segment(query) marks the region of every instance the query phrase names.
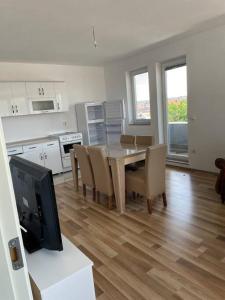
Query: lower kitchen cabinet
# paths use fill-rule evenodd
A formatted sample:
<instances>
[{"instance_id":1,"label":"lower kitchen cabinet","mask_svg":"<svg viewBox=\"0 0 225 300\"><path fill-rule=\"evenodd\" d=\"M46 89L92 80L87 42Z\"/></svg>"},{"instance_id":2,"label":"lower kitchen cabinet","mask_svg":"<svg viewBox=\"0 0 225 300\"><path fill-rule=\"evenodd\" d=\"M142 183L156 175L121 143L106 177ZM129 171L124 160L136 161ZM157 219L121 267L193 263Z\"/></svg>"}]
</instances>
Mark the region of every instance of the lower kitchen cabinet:
<instances>
[{"instance_id":1,"label":"lower kitchen cabinet","mask_svg":"<svg viewBox=\"0 0 225 300\"><path fill-rule=\"evenodd\" d=\"M33 144L21 146L23 150L19 152L16 153L16 150L18 150L18 146L8 148L8 155L12 155L15 154L21 157L37 164L45 167L51 170L53 174L57 174L62 172L62 164L60 150L58 141L49 141L49 142L37 144Z\"/></svg>"},{"instance_id":2,"label":"lower kitchen cabinet","mask_svg":"<svg viewBox=\"0 0 225 300\"><path fill-rule=\"evenodd\" d=\"M54 174L61 173L62 171L62 164L60 150L58 141L54 141L44 144L43 143L43 147L44 163L45 167L51 169L53 173Z\"/></svg>"}]
</instances>

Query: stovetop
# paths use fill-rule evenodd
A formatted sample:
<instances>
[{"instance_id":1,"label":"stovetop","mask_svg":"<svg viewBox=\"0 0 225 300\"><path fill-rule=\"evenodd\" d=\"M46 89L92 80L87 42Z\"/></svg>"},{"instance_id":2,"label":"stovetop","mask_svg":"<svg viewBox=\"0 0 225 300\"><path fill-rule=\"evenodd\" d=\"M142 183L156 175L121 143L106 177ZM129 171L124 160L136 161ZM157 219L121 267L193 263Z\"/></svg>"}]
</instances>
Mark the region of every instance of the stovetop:
<instances>
[{"instance_id":1,"label":"stovetop","mask_svg":"<svg viewBox=\"0 0 225 300\"><path fill-rule=\"evenodd\" d=\"M51 138L56 138L56 137L58 138L60 142L66 142L70 141L74 142L72 141L82 140L82 133L78 132L62 132L64 133L55 134L50 136L50 138L53 137Z\"/></svg>"}]
</instances>

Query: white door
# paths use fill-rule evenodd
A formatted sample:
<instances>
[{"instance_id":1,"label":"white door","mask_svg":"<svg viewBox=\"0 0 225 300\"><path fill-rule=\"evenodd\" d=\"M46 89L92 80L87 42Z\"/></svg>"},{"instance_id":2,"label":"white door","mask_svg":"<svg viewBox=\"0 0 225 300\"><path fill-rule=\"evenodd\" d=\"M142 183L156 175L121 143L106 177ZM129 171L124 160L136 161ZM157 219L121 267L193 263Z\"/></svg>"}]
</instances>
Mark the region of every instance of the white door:
<instances>
[{"instance_id":1,"label":"white door","mask_svg":"<svg viewBox=\"0 0 225 300\"><path fill-rule=\"evenodd\" d=\"M43 96L42 93L41 86L40 82L26 82L26 87L27 93L29 98L38 98Z\"/></svg>"},{"instance_id":2,"label":"white door","mask_svg":"<svg viewBox=\"0 0 225 300\"><path fill-rule=\"evenodd\" d=\"M0 82L0 116L9 116L13 114L13 110L11 106L11 100L12 94L11 87L9 82Z\"/></svg>"},{"instance_id":3,"label":"white door","mask_svg":"<svg viewBox=\"0 0 225 300\"><path fill-rule=\"evenodd\" d=\"M164 96L164 132L165 140L168 146L168 154L167 152L168 159L176 161L188 162L188 105L187 82L187 71L186 58L181 58L183 59L174 60L167 63L163 64L163 74L164 88L163 92Z\"/></svg>"},{"instance_id":4,"label":"white door","mask_svg":"<svg viewBox=\"0 0 225 300\"><path fill-rule=\"evenodd\" d=\"M55 98L55 93L54 86L53 82L41 82L41 87L42 97L49 98Z\"/></svg>"},{"instance_id":5,"label":"white door","mask_svg":"<svg viewBox=\"0 0 225 300\"><path fill-rule=\"evenodd\" d=\"M43 155L40 151L36 150L28 152L22 154L21 157L39 165L45 166L44 165L44 159Z\"/></svg>"},{"instance_id":6,"label":"white door","mask_svg":"<svg viewBox=\"0 0 225 300\"><path fill-rule=\"evenodd\" d=\"M29 113L27 96L26 93L26 89L25 82L14 82L11 84L12 92L12 103L14 110L14 114L17 115L25 115Z\"/></svg>"},{"instance_id":7,"label":"white door","mask_svg":"<svg viewBox=\"0 0 225 300\"><path fill-rule=\"evenodd\" d=\"M68 111L68 101L66 93L65 83L63 82L58 82L54 83L55 92L56 96L57 110L62 112L64 111Z\"/></svg>"},{"instance_id":8,"label":"white door","mask_svg":"<svg viewBox=\"0 0 225 300\"><path fill-rule=\"evenodd\" d=\"M35 144L33 145L24 146L23 148L24 152L22 155L23 158L35 163L39 165L45 166L44 165L44 158L43 153L42 144Z\"/></svg>"},{"instance_id":9,"label":"white door","mask_svg":"<svg viewBox=\"0 0 225 300\"><path fill-rule=\"evenodd\" d=\"M22 241L14 194L10 173L5 144L1 121L0 119L0 167L1 171L0 176L0 247L0 298L6 300L29 300L33 299L32 297L28 273ZM13 269L8 246L9 241L18 237L24 266L17 270Z\"/></svg>"},{"instance_id":10,"label":"white door","mask_svg":"<svg viewBox=\"0 0 225 300\"><path fill-rule=\"evenodd\" d=\"M51 170L53 174L57 174L62 172L62 164L60 150L59 146L58 141L53 141L52 143L50 142L43 145L43 150L45 161L44 160L45 166L45 167Z\"/></svg>"}]
</instances>

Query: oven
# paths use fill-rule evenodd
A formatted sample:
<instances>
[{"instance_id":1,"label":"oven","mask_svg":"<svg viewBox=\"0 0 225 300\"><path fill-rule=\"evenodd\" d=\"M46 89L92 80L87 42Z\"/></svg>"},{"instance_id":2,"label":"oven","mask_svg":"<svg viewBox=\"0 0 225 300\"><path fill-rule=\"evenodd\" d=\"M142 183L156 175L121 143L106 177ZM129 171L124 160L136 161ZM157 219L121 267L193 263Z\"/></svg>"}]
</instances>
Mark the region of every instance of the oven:
<instances>
[{"instance_id":1,"label":"oven","mask_svg":"<svg viewBox=\"0 0 225 300\"><path fill-rule=\"evenodd\" d=\"M59 136L59 140L61 155L63 169L65 172L68 171L72 170L71 160L70 155L70 150L73 149L73 145L76 144L81 145L83 144L83 140L82 133L65 133Z\"/></svg>"},{"instance_id":2,"label":"oven","mask_svg":"<svg viewBox=\"0 0 225 300\"><path fill-rule=\"evenodd\" d=\"M67 142L62 142L60 145L61 149L61 153L62 157L66 157L70 156L70 150L74 148L73 147L74 144L81 145L83 144L82 138L81 140L77 140L72 142L71 141Z\"/></svg>"},{"instance_id":3,"label":"oven","mask_svg":"<svg viewBox=\"0 0 225 300\"><path fill-rule=\"evenodd\" d=\"M72 168L70 156L70 150L73 149L73 145L76 144L81 145L83 144L83 140L82 133L70 132L66 132L56 135L51 136L53 137L57 137L59 141L61 156L63 171L66 172L72 170Z\"/></svg>"}]
</instances>

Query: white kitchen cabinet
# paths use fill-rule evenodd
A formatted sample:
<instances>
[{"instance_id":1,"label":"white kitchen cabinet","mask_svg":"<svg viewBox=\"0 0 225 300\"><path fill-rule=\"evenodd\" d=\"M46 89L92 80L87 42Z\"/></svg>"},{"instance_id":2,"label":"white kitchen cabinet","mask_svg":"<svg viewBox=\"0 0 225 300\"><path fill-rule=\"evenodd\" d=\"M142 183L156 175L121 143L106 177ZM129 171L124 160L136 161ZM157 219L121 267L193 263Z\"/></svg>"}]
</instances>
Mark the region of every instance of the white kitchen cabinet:
<instances>
[{"instance_id":1,"label":"white kitchen cabinet","mask_svg":"<svg viewBox=\"0 0 225 300\"><path fill-rule=\"evenodd\" d=\"M35 150L29 152L27 152L20 155L20 157L21 157L27 160L42 166L44 166L44 160L45 159L41 158L41 153L39 151Z\"/></svg>"},{"instance_id":2,"label":"white kitchen cabinet","mask_svg":"<svg viewBox=\"0 0 225 300\"><path fill-rule=\"evenodd\" d=\"M68 100L67 102L65 83L63 82L0 82L0 117L7 117L32 114L51 113L61 112L68 111Z\"/></svg>"},{"instance_id":3,"label":"white kitchen cabinet","mask_svg":"<svg viewBox=\"0 0 225 300\"><path fill-rule=\"evenodd\" d=\"M26 82L26 86L27 92L29 98L55 98L55 95L54 86L53 82Z\"/></svg>"},{"instance_id":4,"label":"white kitchen cabinet","mask_svg":"<svg viewBox=\"0 0 225 300\"><path fill-rule=\"evenodd\" d=\"M12 95L11 102L11 106L13 114L14 115L25 115L29 113L29 109L27 97L26 93L26 89L25 82L12 82L11 85Z\"/></svg>"},{"instance_id":5,"label":"white kitchen cabinet","mask_svg":"<svg viewBox=\"0 0 225 300\"><path fill-rule=\"evenodd\" d=\"M0 117L9 116L12 114L11 101L12 94L11 87L9 82L0 82Z\"/></svg>"},{"instance_id":6,"label":"white kitchen cabinet","mask_svg":"<svg viewBox=\"0 0 225 300\"><path fill-rule=\"evenodd\" d=\"M68 111L69 109L68 103L68 99L66 93L66 86L64 82L55 82L54 85L55 92L56 98L57 107L57 111L60 112Z\"/></svg>"},{"instance_id":7,"label":"white kitchen cabinet","mask_svg":"<svg viewBox=\"0 0 225 300\"><path fill-rule=\"evenodd\" d=\"M46 98L55 98L56 95L55 94L54 83L52 82L42 82L40 83L41 85L42 96Z\"/></svg>"},{"instance_id":8,"label":"white kitchen cabinet","mask_svg":"<svg viewBox=\"0 0 225 300\"><path fill-rule=\"evenodd\" d=\"M43 166L51 170L53 174L57 174L62 172L62 163L59 144L58 140L51 140L49 141L44 143L24 145L15 146L11 146L7 147L7 152L9 157L13 155L16 155L23 158L42 166Z\"/></svg>"},{"instance_id":9,"label":"white kitchen cabinet","mask_svg":"<svg viewBox=\"0 0 225 300\"><path fill-rule=\"evenodd\" d=\"M26 82L26 86L27 96L30 98L38 98L42 96L41 86L40 82Z\"/></svg>"},{"instance_id":10,"label":"white kitchen cabinet","mask_svg":"<svg viewBox=\"0 0 225 300\"><path fill-rule=\"evenodd\" d=\"M59 145L58 141L53 141L51 142L50 142L43 144L43 149L44 163L45 167L51 169L53 174L57 174L62 172L62 165L60 151Z\"/></svg>"},{"instance_id":11,"label":"white kitchen cabinet","mask_svg":"<svg viewBox=\"0 0 225 300\"><path fill-rule=\"evenodd\" d=\"M29 145L23 146L23 149L24 153L22 155L23 158L35 163L39 165L45 166L44 165L44 158L42 148L43 150L42 144L32 144L34 145Z\"/></svg>"}]
</instances>

